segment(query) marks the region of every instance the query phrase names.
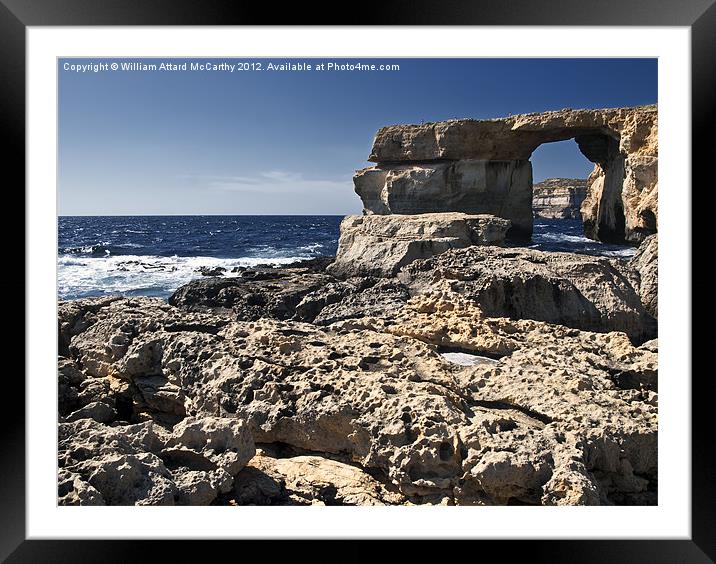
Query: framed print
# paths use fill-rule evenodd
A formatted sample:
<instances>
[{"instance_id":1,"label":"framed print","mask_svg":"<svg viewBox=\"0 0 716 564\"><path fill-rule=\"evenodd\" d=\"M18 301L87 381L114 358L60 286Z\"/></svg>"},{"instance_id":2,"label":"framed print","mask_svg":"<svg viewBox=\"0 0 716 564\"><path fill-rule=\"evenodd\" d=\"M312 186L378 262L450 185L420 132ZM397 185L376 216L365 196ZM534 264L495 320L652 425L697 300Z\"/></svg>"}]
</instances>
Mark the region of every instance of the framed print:
<instances>
[{"instance_id":1,"label":"framed print","mask_svg":"<svg viewBox=\"0 0 716 564\"><path fill-rule=\"evenodd\" d=\"M26 361L24 389L26 421L6 425L2 557L12 561L143 558L147 541L204 540L487 540L544 561L713 561L713 490L707 460L697 455L708 442L704 382L691 374L691 183L707 160L704 133L713 120L713 38L716 9L706 1L649 9L630 1L611 11L575 3L557 12L545 1L510 9L479 3L415 7L406 19L396 3L354 25L283 25L287 11L268 27L254 12L230 12L220 3L163 9L69 2L64 5L4 2L3 14L3 118L14 139L9 162L18 172L26 193Z\"/></svg>"}]
</instances>

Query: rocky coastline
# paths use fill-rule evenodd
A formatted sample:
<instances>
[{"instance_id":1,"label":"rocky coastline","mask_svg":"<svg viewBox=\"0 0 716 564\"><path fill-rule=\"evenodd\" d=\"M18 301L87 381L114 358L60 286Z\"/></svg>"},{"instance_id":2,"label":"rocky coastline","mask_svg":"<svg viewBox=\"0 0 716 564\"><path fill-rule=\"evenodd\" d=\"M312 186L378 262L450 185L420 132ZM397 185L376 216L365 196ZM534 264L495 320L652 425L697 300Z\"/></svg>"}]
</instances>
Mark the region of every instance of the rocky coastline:
<instances>
[{"instance_id":1,"label":"rocky coastline","mask_svg":"<svg viewBox=\"0 0 716 564\"><path fill-rule=\"evenodd\" d=\"M112 296L59 302L58 315L59 500L60 505L652 505L658 502L657 446L658 426L658 235L626 220L641 243L632 261L536 250L510 244L510 228L520 224L522 211L503 206L503 214L462 204L455 190L459 168L479 166L484 181L497 166L458 161L500 158L514 131L533 144L559 128L579 127L580 148L589 144L598 120L629 137L627 168L635 166L637 140L649 134L653 117L650 109L554 112L536 117L387 128L378 132L371 157L382 165L356 173L355 186L364 203L364 215L344 219L337 255L280 267L256 266L229 277L209 271L179 289L168 299ZM436 169L445 166L449 182L426 188L445 195L429 210L416 187L436 182ZM514 179L529 155L515 152L508 168ZM455 158L458 162L431 164L433 172L425 172L427 158ZM623 203L634 186L625 186Z\"/></svg>"}]
</instances>

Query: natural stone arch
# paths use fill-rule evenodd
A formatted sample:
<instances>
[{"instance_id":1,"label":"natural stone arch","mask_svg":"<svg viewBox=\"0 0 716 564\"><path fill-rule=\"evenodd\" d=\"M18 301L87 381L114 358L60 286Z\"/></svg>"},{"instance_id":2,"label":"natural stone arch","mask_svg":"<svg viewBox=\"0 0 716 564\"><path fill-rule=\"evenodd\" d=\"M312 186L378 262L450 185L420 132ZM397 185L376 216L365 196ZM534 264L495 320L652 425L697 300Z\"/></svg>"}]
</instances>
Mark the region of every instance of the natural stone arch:
<instances>
[{"instance_id":1,"label":"natural stone arch","mask_svg":"<svg viewBox=\"0 0 716 564\"><path fill-rule=\"evenodd\" d=\"M534 150L543 143L575 139L582 153L596 165L588 180L588 192L582 208L586 236L610 242L638 242L658 229L657 173L658 154L657 133L657 110L656 105L602 110L564 110L489 120L455 120L417 125L387 126L377 132L369 159L377 165L357 172L354 178L355 190L363 199L365 213L386 214L412 214L453 211L492 214L512 220L512 237L529 238L532 232L532 172L530 158Z\"/></svg>"}]
</instances>

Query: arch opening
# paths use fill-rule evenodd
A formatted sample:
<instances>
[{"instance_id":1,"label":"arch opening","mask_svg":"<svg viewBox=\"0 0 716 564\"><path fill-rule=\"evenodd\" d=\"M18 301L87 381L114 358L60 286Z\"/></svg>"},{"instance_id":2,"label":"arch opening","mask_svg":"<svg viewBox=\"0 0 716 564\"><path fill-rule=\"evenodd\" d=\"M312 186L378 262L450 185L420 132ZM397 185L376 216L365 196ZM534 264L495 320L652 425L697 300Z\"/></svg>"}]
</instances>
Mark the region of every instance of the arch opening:
<instances>
[{"instance_id":1,"label":"arch opening","mask_svg":"<svg viewBox=\"0 0 716 564\"><path fill-rule=\"evenodd\" d=\"M568 217L582 219L584 236L607 243L618 244L626 244L626 223L622 195L622 191L625 175L625 156L619 151L619 137L610 131L590 129L557 131L543 140L530 157L531 162L540 148L555 143L565 146L573 140L578 150L589 162L593 163L591 172L584 176L584 197L580 199L577 193L569 203L573 207L578 200L579 211L572 209ZM540 166L534 179L538 182L544 180ZM533 202L536 193L533 189ZM565 178L561 175L553 178ZM586 173L587 167L581 169Z\"/></svg>"}]
</instances>

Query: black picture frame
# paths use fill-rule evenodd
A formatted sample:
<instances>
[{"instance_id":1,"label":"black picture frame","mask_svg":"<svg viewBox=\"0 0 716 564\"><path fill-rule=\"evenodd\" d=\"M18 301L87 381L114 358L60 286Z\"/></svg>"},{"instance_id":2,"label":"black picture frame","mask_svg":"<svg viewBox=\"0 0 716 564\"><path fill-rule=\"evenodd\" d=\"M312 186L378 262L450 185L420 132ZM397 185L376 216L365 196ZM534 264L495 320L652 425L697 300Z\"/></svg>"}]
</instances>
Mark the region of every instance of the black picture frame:
<instances>
[{"instance_id":1,"label":"black picture frame","mask_svg":"<svg viewBox=\"0 0 716 564\"><path fill-rule=\"evenodd\" d=\"M699 177L707 187L707 168L711 168L712 135L706 136L716 125L716 56L716 0L679 0L655 2L647 0L603 0L596 2L561 0L522 0L484 1L444 0L440 2L385 0L377 5L309 7L304 4L284 4L279 10L267 10L265 5L226 1L148 0L141 2L126 0L0 0L0 113L7 145L4 155L15 180L10 190L25 183L25 33L28 26L168 25L315 25L322 16L326 25L435 25L686 26L691 28L692 68L692 166L694 185ZM467 550L509 555L511 560L523 556L530 561L571 562L712 562L716 560L716 492L708 458L698 453L714 444L710 410L706 405L710 378L706 373L692 380L692 535L690 540L479 541L479 548L471 543ZM0 558L12 562L123 562L147 560L155 553L178 562L189 561L191 547L186 542L25 540L25 455L24 382L15 374L6 376L3 383L6 401L11 401L20 411L3 410L0 493ZM343 559L370 559L372 552L340 546L322 553ZM201 541L198 548L206 559L220 549L236 550L236 543ZM272 543L271 554L275 557L302 549L302 542ZM466 544L451 542L451 553ZM692 374L677 375L687 384ZM685 197L691 193L690 185L684 188ZM25 304L33 298L25 293Z\"/></svg>"}]
</instances>

